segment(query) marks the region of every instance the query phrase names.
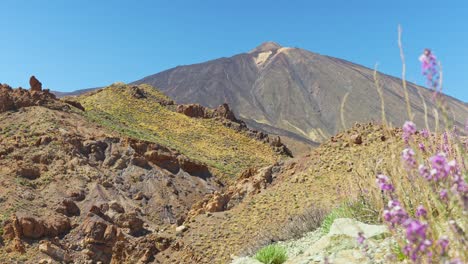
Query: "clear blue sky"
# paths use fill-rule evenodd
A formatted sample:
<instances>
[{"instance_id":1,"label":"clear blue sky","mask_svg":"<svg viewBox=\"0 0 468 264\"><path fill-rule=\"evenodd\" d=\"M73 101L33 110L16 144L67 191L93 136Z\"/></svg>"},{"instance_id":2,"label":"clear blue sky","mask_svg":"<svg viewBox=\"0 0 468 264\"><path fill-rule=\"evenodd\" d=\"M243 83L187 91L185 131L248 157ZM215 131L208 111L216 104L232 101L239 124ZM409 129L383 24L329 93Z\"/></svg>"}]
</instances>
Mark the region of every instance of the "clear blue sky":
<instances>
[{"instance_id":1,"label":"clear blue sky","mask_svg":"<svg viewBox=\"0 0 468 264\"><path fill-rule=\"evenodd\" d=\"M41 1L1 0L0 5L0 82L15 86L28 87L28 77L33 74L46 86L54 90L65 91L106 85L118 81L128 82L179 65L190 64L248 51L262 42L272 40L284 46L298 47L322 54L341 58L373 68L378 61L380 70L391 75L400 76L401 66L397 41L397 24L403 25L403 38L408 70L407 76L410 81L424 84L417 59L423 48L430 47L441 60L444 68L445 92L464 101L468 101L468 1L464 0L442 2L438 1L351 1L347 0L339 1L247 1L243 0L223 1L218 0L124 1L65 1L57 0Z\"/></svg>"}]
</instances>

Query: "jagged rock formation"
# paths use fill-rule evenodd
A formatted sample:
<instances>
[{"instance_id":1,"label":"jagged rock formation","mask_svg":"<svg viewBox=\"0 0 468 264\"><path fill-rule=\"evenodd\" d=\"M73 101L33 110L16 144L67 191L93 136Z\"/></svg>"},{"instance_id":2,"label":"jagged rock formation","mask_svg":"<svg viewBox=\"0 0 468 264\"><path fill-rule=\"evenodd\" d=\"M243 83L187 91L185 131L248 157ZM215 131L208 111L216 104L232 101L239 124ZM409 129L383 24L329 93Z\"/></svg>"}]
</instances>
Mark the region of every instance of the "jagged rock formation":
<instances>
[{"instance_id":1,"label":"jagged rock formation","mask_svg":"<svg viewBox=\"0 0 468 264\"><path fill-rule=\"evenodd\" d=\"M225 103L212 110L198 104L177 105L176 111L190 117L199 118L213 118L218 120L224 125L237 131L246 132L250 137L260 141L268 144L272 146L275 151L279 154L288 156L292 157L293 155L290 149L286 145L281 142L281 138L278 136L272 136L260 131L248 128L248 126L243 121L236 118L234 114L230 109L228 104Z\"/></svg>"}]
</instances>

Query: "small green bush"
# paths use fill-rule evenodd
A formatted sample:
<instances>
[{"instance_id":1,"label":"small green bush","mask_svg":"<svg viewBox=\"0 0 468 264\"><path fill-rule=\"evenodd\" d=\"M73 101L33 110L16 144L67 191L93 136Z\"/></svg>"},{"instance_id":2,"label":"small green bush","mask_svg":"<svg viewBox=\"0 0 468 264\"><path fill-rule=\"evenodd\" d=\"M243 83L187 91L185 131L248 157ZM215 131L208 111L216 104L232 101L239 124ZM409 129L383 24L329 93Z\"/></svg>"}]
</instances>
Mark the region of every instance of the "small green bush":
<instances>
[{"instance_id":1,"label":"small green bush","mask_svg":"<svg viewBox=\"0 0 468 264\"><path fill-rule=\"evenodd\" d=\"M284 263L287 259L286 250L280 246L276 245L269 245L261 249L256 253L255 258L256 259L261 262L267 264L280 264Z\"/></svg>"},{"instance_id":2,"label":"small green bush","mask_svg":"<svg viewBox=\"0 0 468 264\"><path fill-rule=\"evenodd\" d=\"M379 217L378 212L373 209L368 205L362 201L355 201L351 202L347 202L336 208L331 211L324 219L320 227L323 234L327 234L330 230L331 226L336 218L352 218L365 223L370 224L375 224L379 223Z\"/></svg>"},{"instance_id":3,"label":"small green bush","mask_svg":"<svg viewBox=\"0 0 468 264\"><path fill-rule=\"evenodd\" d=\"M331 226L333 223L335 219L352 217L352 213L349 207L345 205L342 205L332 210L324 219L322 223L320 228L323 234L327 234L330 230Z\"/></svg>"}]
</instances>

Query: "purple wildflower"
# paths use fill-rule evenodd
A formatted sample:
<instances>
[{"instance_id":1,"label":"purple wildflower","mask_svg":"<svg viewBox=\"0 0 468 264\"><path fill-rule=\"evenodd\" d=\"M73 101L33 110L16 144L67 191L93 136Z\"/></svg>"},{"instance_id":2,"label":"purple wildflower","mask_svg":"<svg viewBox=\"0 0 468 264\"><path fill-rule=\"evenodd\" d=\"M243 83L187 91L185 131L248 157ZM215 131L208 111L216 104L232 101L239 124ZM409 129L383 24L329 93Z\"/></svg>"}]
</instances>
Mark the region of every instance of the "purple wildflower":
<instances>
[{"instance_id":1,"label":"purple wildflower","mask_svg":"<svg viewBox=\"0 0 468 264\"><path fill-rule=\"evenodd\" d=\"M403 126L403 131L408 134L412 135L416 133L417 129L416 131L416 126L413 122L409 121L406 121Z\"/></svg>"},{"instance_id":2,"label":"purple wildflower","mask_svg":"<svg viewBox=\"0 0 468 264\"><path fill-rule=\"evenodd\" d=\"M422 164L420 164L418 170L419 170L419 174L424 178L429 181L430 180L432 179L432 176L430 171L428 167Z\"/></svg>"},{"instance_id":3,"label":"purple wildflower","mask_svg":"<svg viewBox=\"0 0 468 264\"><path fill-rule=\"evenodd\" d=\"M430 137L428 136L430 135L428 130L426 129L424 129L420 131L420 135L421 133L422 137L426 138Z\"/></svg>"},{"instance_id":4,"label":"purple wildflower","mask_svg":"<svg viewBox=\"0 0 468 264\"><path fill-rule=\"evenodd\" d=\"M433 173L436 180L440 180L441 179L446 178L450 170L450 169L447 163L446 154L442 152L433 156L429 159L431 163L433 170L435 170L430 173Z\"/></svg>"},{"instance_id":5,"label":"purple wildflower","mask_svg":"<svg viewBox=\"0 0 468 264\"><path fill-rule=\"evenodd\" d=\"M420 222L421 221L416 220L412 220L407 224L406 231L406 237L409 241L414 243L415 242L421 241L426 239L426 237L427 225Z\"/></svg>"},{"instance_id":6,"label":"purple wildflower","mask_svg":"<svg viewBox=\"0 0 468 264\"><path fill-rule=\"evenodd\" d=\"M445 202L448 200L448 191L445 189L441 189L443 190L439 191L439 195L441 200Z\"/></svg>"},{"instance_id":7,"label":"purple wildflower","mask_svg":"<svg viewBox=\"0 0 468 264\"><path fill-rule=\"evenodd\" d=\"M390 192L394 191L394 189L393 185L389 183L389 178L386 176L382 174L379 174L377 177L376 181L379 186L380 189L384 191L388 191Z\"/></svg>"},{"instance_id":8,"label":"purple wildflower","mask_svg":"<svg viewBox=\"0 0 468 264\"><path fill-rule=\"evenodd\" d=\"M396 225L401 225L408 221L408 215L406 211L402 208L400 203L399 202L395 200L391 200L388 204L388 208L384 210L383 215L384 219L394 227Z\"/></svg>"},{"instance_id":9,"label":"purple wildflower","mask_svg":"<svg viewBox=\"0 0 468 264\"><path fill-rule=\"evenodd\" d=\"M423 206L421 205L420 204L417 208L416 212L416 216L421 217L426 217L427 213L427 212Z\"/></svg>"},{"instance_id":10,"label":"purple wildflower","mask_svg":"<svg viewBox=\"0 0 468 264\"><path fill-rule=\"evenodd\" d=\"M419 253L427 253L427 251L432 244L432 241L426 238L427 234L426 234L428 226L425 224L417 220L412 219L407 221L406 230L406 239L408 240L408 244L405 248L405 252L413 261L417 261Z\"/></svg>"},{"instance_id":11,"label":"purple wildflower","mask_svg":"<svg viewBox=\"0 0 468 264\"><path fill-rule=\"evenodd\" d=\"M402 158L405 163L407 168L409 169L414 168L416 167L417 163L414 156L415 156L415 152L410 148L407 148L403 150L402 154Z\"/></svg>"},{"instance_id":12,"label":"purple wildflower","mask_svg":"<svg viewBox=\"0 0 468 264\"><path fill-rule=\"evenodd\" d=\"M364 236L363 232L360 232L358 233L357 242L362 245L364 242L366 238Z\"/></svg>"},{"instance_id":13,"label":"purple wildflower","mask_svg":"<svg viewBox=\"0 0 468 264\"><path fill-rule=\"evenodd\" d=\"M435 93L437 88L439 83L439 77L440 79L439 72L437 58L432 53L430 49L425 49L424 52L419 58L422 64L422 72L424 76L426 76L427 83L430 88L434 89Z\"/></svg>"},{"instance_id":14,"label":"purple wildflower","mask_svg":"<svg viewBox=\"0 0 468 264\"><path fill-rule=\"evenodd\" d=\"M403 126L403 140L407 143L413 134L415 134L417 130L416 131L416 126L413 122L409 121L406 121Z\"/></svg>"},{"instance_id":15,"label":"purple wildflower","mask_svg":"<svg viewBox=\"0 0 468 264\"><path fill-rule=\"evenodd\" d=\"M439 245L441 249L441 254L444 255L447 253L448 248L449 244L449 240L448 237L444 236L440 238L437 242L438 246Z\"/></svg>"},{"instance_id":16,"label":"purple wildflower","mask_svg":"<svg viewBox=\"0 0 468 264\"><path fill-rule=\"evenodd\" d=\"M426 149L424 144L423 143L419 143L418 145L419 149L423 152L426 152Z\"/></svg>"}]
</instances>

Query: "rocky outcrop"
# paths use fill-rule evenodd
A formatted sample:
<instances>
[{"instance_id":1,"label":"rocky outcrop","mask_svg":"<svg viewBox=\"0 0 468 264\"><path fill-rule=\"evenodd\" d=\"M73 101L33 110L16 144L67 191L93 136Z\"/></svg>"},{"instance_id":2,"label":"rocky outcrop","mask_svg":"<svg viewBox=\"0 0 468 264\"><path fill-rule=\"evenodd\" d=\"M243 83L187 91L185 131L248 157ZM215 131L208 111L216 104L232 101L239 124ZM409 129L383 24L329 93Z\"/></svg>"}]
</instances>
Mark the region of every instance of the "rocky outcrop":
<instances>
[{"instance_id":1,"label":"rocky outcrop","mask_svg":"<svg viewBox=\"0 0 468 264\"><path fill-rule=\"evenodd\" d=\"M190 117L199 118L210 118L210 116L206 108L198 104L189 104L187 105L178 105L176 111Z\"/></svg>"},{"instance_id":2,"label":"rocky outcrop","mask_svg":"<svg viewBox=\"0 0 468 264\"><path fill-rule=\"evenodd\" d=\"M240 123L243 121L238 120L230 109L228 104L224 103L219 106L213 110L205 107L199 104L182 104L177 106L176 111L190 117L199 118L213 118L217 117L218 118L227 120L238 123Z\"/></svg>"},{"instance_id":3,"label":"rocky outcrop","mask_svg":"<svg viewBox=\"0 0 468 264\"><path fill-rule=\"evenodd\" d=\"M199 104L183 104L177 106L176 111L183 114L193 118L207 118L205 119L213 118L217 119L224 125L239 132L245 133L250 137L270 145L274 149L276 153L292 157L292 152L281 141L280 136L271 136L266 133L251 129L250 130L247 126L243 121L236 118L234 113L231 110L228 104L224 103L213 110L203 106Z\"/></svg>"},{"instance_id":4,"label":"rocky outcrop","mask_svg":"<svg viewBox=\"0 0 468 264\"><path fill-rule=\"evenodd\" d=\"M70 100L59 101L56 96L47 89L42 89L42 84L34 75L30 79L30 90L28 90L21 88L14 89L9 86L5 84L0 84L0 113L6 111L17 110L24 107L37 106L46 106L53 109L66 110L70 105L74 107L83 111L85 110L82 105L78 102Z\"/></svg>"},{"instance_id":5,"label":"rocky outcrop","mask_svg":"<svg viewBox=\"0 0 468 264\"><path fill-rule=\"evenodd\" d=\"M88 259L105 263L147 263L154 260L154 255L170 246L171 240L154 234L149 234L141 237L143 230L143 221L133 213L126 213L123 207L119 203L113 202L111 203L105 203L98 206L93 206L78 230L83 236L82 240L77 242L85 247L83 251Z\"/></svg>"},{"instance_id":6,"label":"rocky outcrop","mask_svg":"<svg viewBox=\"0 0 468 264\"><path fill-rule=\"evenodd\" d=\"M6 221L4 225L4 231L3 238L6 240L12 240L16 238L38 239L46 237L52 238L58 236L64 235L71 229L71 225L69 219L65 217L58 216L51 216L44 218L40 218L33 216L26 215L24 216L15 216L11 219Z\"/></svg>"},{"instance_id":7,"label":"rocky outcrop","mask_svg":"<svg viewBox=\"0 0 468 264\"><path fill-rule=\"evenodd\" d=\"M152 163L173 173L177 173L181 169L190 174L204 178L211 177L211 173L207 165L197 161L189 159L189 158L175 151L158 144L154 143L131 139L127 139L127 143L132 147L139 156L144 157L148 161Z\"/></svg>"},{"instance_id":8,"label":"rocky outcrop","mask_svg":"<svg viewBox=\"0 0 468 264\"><path fill-rule=\"evenodd\" d=\"M223 192L215 192L205 196L203 200L198 202L193 206L188 214L188 219L192 218L200 214L211 212L219 212L231 209L242 201L246 196L257 194L267 187L273 182L274 174L280 170L280 166L276 165L274 166L270 166L260 169L252 168L245 171L239 176L235 184L227 188L227 190Z\"/></svg>"},{"instance_id":9,"label":"rocky outcrop","mask_svg":"<svg viewBox=\"0 0 468 264\"><path fill-rule=\"evenodd\" d=\"M55 101L55 95L51 94L46 90L42 92L42 87L39 91L39 87L36 83L35 90L28 91L21 88L13 89L7 85L0 85L0 112L15 110L25 107L37 105L47 105L54 101Z\"/></svg>"},{"instance_id":10,"label":"rocky outcrop","mask_svg":"<svg viewBox=\"0 0 468 264\"><path fill-rule=\"evenodd\" d=\"M72 106L82 111L85 111L85 109L80 103L76 101L68 100L64 99L66 100L63 100L63 102Z\"/></svg>"},{"instance_id":11,"label":"rocky outcrop","mask_svg":"<svg viewBox=\"0 0 468 264\"><path fill-rule=\"evenodd\" d=\"M30 89L31 91L40 92L42 91L42 83L38 80L37 80L35 76L31 76L29 81L30 87Z\"/></svg>"}]
</instances>

